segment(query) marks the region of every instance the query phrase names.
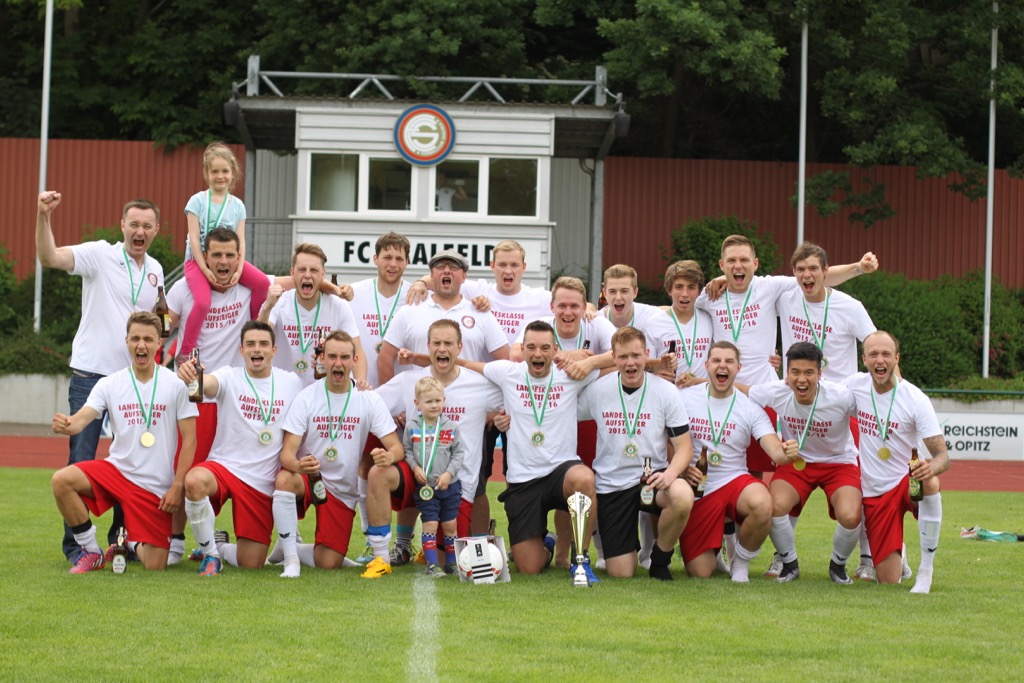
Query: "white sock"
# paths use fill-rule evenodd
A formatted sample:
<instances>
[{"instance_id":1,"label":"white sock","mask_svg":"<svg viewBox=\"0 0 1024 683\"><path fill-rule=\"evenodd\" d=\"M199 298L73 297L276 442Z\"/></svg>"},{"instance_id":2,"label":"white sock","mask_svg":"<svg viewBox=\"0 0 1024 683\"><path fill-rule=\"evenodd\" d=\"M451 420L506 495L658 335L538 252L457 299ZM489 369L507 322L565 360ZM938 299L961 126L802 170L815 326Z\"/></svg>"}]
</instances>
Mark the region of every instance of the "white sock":
<instances>
[{"instance_id":1,"label":"white sock","mask_svg":"<svg viewBox=\"0 0 1024 683\"><path fill-rule=\"evenodd\" d=\"M735 553L735 557L730 558L730 568L731 578L732 582L745 583L749 582L749 563L759 554L759 550L750 551L743 547L741 543L737 542Z\"/></svg>"},{"instance_id":2,"label":"white sock","mask_svg":"<svg viewBox=\"0 0 1024 683\"><path fill-rule=\"evenodd\" d=\"M862 520L858 529L859 535L859 544L860 548L861 564L870 564L873 566L870 546L866 530L866 526L862 515Z\"/></svg>"},{"instance_id":3,"label":"white sock","mask_svg":"<svg viewBox=\"0 0 1024 683\"><path fill-rule=\"evenodd\" d=\"M857 543L859 532L857 527L850 529L845 528L841 524L837 524L834 534L833 543L832 560L836 563L844 566L852 553Z\"/></svg>"},{"instance_id":4,"label":"white sock","mask_svg":"<svg viewBox=\"0 0 1024 683\"><path fill-rule=\"evenodd\" d=\"M368 535L367 537L373 550L375 559L381 559L390 565L389 547L391 536L390 530L384 535Z\"/></svg>"},{"instance_id":5,"label":"white sock","mask_svg":"<svg viewBox=\"0 0 1024 683\"><path fill-rule=\"evenodd\" d=\"M224 562L236 567L238 566L237 553L237 544L232 543L217 544L217 550Z\"/></svg>"},{"instance_id":6,"label":"white sock","mask_svg":"<svg viewBox=\"0 0 1024 683\"><path fill-rule=\"evenodd\" d=\"M296 552L298 560L305 566L316 567L315 563L314 544L308 544L305 543L296 545Z\"/></svg>"},{"instance_id":7,"label":"white sock","mask_svg":"<svg viewBox=\"0 0 1024 683\"><path fill-rule=\"evenodd\" d=\"M350 559L346 556L347 557L343 557L342 564L342 568L350 568L355 567L362 568L364 566Z\"/></svg>"},{"instance_id":8,"label":"white sock","mask_svg":"<svg viewBox=\"0 0 1024 683\"><path fill-rule=\"evenodd\" d=\"M357 510L359 515L361 530L365 536L368 526L366 504L366 500L368 485L368 480L359 476L357 483L357 491L358 495Z\"/></svg>"},{"instance_id":9,"label":"white sock","mask_svg":"<svg viewBox=\"0 0 1024 683\"><path fill-rule=\"evenodd\" d=\"M735 554L737 541L736 534L723 534L723 542L726 553L726 560L731 561Z\"/></svg>"},{"instance_id":10,"label":"white sock","mask_svg":"<svg viewBox=\"0 0 1024 683\"><path fill-rule=\"evenodd\" d=\"M797 555L795 547L795 537L793 528L791 524L789 514L776 517L772 517L770 535L771 540L782 560L787 563L797 560ZM739 549L739 544L737 544L737 554Z\"/></svg>"},{"instance_id":11,"label":"white sock","mask_svg":"<svg viewBox=\"0 0 1024 683\"><path fill-rule=\"evenodd\" d=\"M296 551L296 538L298 521L295 497L292 493L285 491L275 491L272 500L272 509L274 521L278 536L278 540L275 552L280 548L283 560L286 564L290 562L298 562L298 557Z\"/></svg>"},{"instance_id":12,"label":"white sock","mask_svg":"<svg viewBox=\"0 0 1024 683\"><path fill-rule=\"evenodd\" d=\"M641 511L639 514L639 524L641 547L638 558L640 562L649 561L654 544L654 525L652 521L652 516L648 513Z\"/></svg>"},{"instance_id":13,"label":"white sock","mask_svg":"<svg viewBox=\"0 0 1024 683\"><path fill-rule=\"evenodd\" d=\"M301 567L297 558L284 561L283 571L279 576L283 578L298 578L301 573Z\"/></svg>"},{"instance_id":14,"label":"white sock","mask_svg":"<svg viewBox=\"0 0 1024 683\"><path fill-rule=\"evenodd\" d=\"M791 528L795 530L796 527L801 517L797 516L789 516L789 519Z\"/></svg>"},{"instance_id":15,"label":"white sock","mask_svg":"<svg viewBox=\"0 0 1024 683\"><path fill-rule=\"evenodd\" d=\"M923 498L919 504L918 517L918 523L920 534L921 559L918 572L920 581L920 572L933 569L934 556L938 546L942 517L942 509L941 492Z\"/></svg>"},{"instance_id":16,"label":"white sock","mask_svg":"<svg viewBox=\"0 0 1024 683\"><path fill-rule=\"evenodd\" d=\"M168 554L168 565L174 565L180 563L185 551L184 540L173 538L170 541L170 548Z\"/></svg>"},{"instance_id":17,"label":"white sock","mask_svg":"<svg viewBox=\"0 0 1024 683\"><path fill-rule=\"evenodd\" d=\"M214 540L215 514L208 496L198 501L185 500L185 510L194 536L199 546L200 551L203 555L220 556Z\"/></svg>"},{"instance_id":18,"label":"white sock","mask_svg":"<svg viewBox=\"0 0 1024 683\"><path fill-rule=\"evenodd\" d=\"M96 528L91 523L89 529L83 532L74 534L74 539L86 552L93 553L103 553L96 540Z\"/></svg>"}]
</instances>

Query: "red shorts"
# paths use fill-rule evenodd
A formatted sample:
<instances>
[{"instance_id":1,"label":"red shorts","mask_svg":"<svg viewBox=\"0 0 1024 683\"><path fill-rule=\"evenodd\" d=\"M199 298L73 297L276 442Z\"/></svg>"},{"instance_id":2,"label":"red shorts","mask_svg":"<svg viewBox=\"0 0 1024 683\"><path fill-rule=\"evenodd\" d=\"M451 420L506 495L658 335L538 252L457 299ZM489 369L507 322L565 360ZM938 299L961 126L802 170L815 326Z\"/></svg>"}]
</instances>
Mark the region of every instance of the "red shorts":
<instances>
[{"instance_id":1,"label":"red shorts","mask_svg":"<svg viewBox=\"0 0 1024 683\"><path fill-rule=\"evenodd\" d=\"M392 492L391 498L392 510L397 511L415 507L415 490L417 487L417 483L411 469L406 459L392 465L399 470L400 482L397 490Z\"/></svg>"},{"instance_id":2,"label":"red shorts","mask_svg":"<svg viewBox=\"0 0 1024 683\"><path fill-rule=\"evenodd\" d=\"M585 420L577 423L577 452L580 459L586 466L592 468L596 456L597 434L597 423L593 420Z\"/></svg>"},{"instance_id":3,"label":"red shorts","mask_svg":"<svg viewBox=\"0 0 1024 683\"><path fill-rule=\"evenodd\" d=\"M355 512L327 491L327 502L315 507L316 511L315 544L325 546L342 555L347 553L351 537ZM299 515L299 519L304 519L305 515L312 503L312 496L307 477L302 476L305 491L303 504Z\"/></svg>"},{"instance_id":4,"label":"red shorts","mask_svg":"<svg viewBox=\"0 0 1024 683\"><path fill-rule=\"evenodd\" d=\"M728 484L695 501L685 528L680 538L680 545L683 555L684 563L688 563L707 551L716 551L721 547L726 517L738 523L743 521L736 508L740 496L747 487L753 484L767 487L761 480L749 475L741 475Z\"/></svg>"},{"instance_id":5,"label":"red shorts","mask_svg":"<svg viewBox=\"0 0 1024 683\"><path fill-rule=\"evenodd\" d=\"M457 518L457 533L459 537L467 537L471 535L471 521L474 504L475 503L462 499Z\"/></svg>"},{"instance_id":6,"label":"red shorts","mask_svg":"<svg viewBox=\"0 0 1024 683\"><path fill-rule=\"evenodd\" d=\"M199 413L196 423L196 448L192 466L205 462L213 445L217 424L217 403L201 403L197 405ZM174 460L176 470L181 448L181 439L180 434Z\"/></svg>"},{"instance_id":7,"label":"red shorts","mask_svg":"<svg viewBox=\"0 0 1024 683\"><path fill-rule=\"evenodd\" d=\"M916 519L918 512L918 504L911 501L909 497L908 484L909 475L905 475L898 485L888 492L880 496L865 497L863 501L865 526L875 567L893 553L901 553L903 544L903 521L905 513L910 512Z\"/></svg>"},{"instance_id":8,"label":"red shorts","mask_svg":"<svg viewBox=\"0 0 1024 683\"><path fill-rule=\"evenodd\" d=\"M197 466L209 470L215 477L217 484L217 491L209 497L214 510L217 515L229 497L232 501L233 524L236 536L269 546L273 527L272 497L259 492L233 475L228 469L216 462L204 462Z\"/></svg>"},{"instance_id":9,"label":"red shorts","mask_svg":"<svg viewBox=\"0 0 1024 683\"><path fill-rule=\"evenodd\" d=\"M850 464L835 464L807 463L804 470L798 471L791 463L780 466L773 475L772 481L785 481L795 489L799 497L799 503L788 513L793 516L799 516L811 493L817 488L822 488L828 499L828 509L831 519L836 519L834 510L831 503L831 497L840 487L849 486L861 491L861 480L858 466Z\"/></svg>"},{"instance_id":10,"label":"red shorts","mask_svg":"<svg viewBox=\"0 0 1024 683\"><path fill-rule=\"evenodd\" d=\"M776 466L774 462L763 449L757 439L751 438L750 444L747 450L747 467L749 472L775 472ZM768 407L763 407L773 425L775 425L777 420L777 415L774 410Z\"/></svg>"},{"instance_id":11,"label":"red shorts","mask_svg":"<svg viewBox=\"0 0 1024 683\"><path fill-rule=\"evenodd\" d=\"M130 481L112 464L105 459L74 463L89 479L94 497L80 496L93 516L100 516L116 504L120 504L124 513L125 527L129 532L130 540L161 548L168 549L171 530L171 514L159 510L160 497Z\"/></svg>"}]
</instances>

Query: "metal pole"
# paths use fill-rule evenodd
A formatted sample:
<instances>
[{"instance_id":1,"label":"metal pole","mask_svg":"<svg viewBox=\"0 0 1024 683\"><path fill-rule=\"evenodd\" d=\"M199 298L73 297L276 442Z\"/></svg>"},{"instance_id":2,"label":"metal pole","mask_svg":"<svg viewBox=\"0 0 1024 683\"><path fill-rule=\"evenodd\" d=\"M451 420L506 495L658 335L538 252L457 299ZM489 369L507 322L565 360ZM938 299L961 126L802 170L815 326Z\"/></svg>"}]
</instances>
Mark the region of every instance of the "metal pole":
<instances>
[{"instance_id":1,"label":"metal pole","mask_svg":"<svg viewBox=\"0 0 1024 683\"><path fill-rule=\"evenodd\" d=\"M996 107L995 92L995 76L997 65L998 28L994 23L991 35L991 66L988 163L985 250L985 272L984 297L982 367L982 378L989 378L989 367L991 320L992 261L995 167ZM998 2L993 2L994 21L998 13Z\"/></svg>"},{"instance_id":2,"label":"metal pole","mask_svg":"<svg viewBox=\"0 0 1024 683\"><path fill-rule=\"evenodd\" d=\"M805 18L802 28L801 56L800 97L800 117L798 181L797 246L803 243L804 239L805 219L806 153L807 115L807 80L808 58L808 24Z\"/></svg>"},{"instance_id":3,"label":"metal pole","mask_svg":"<svg viewBox=\"0 0 1024 683\"><path fill-rule=\"evenodd\" d=\"M44 57L40 133L39 192L46 191L47 181L48 128L53 22L54 5L53 0L47 0L45 19ZM33 319L33 331L38 334L41 327L42 279L43 273L41 264L37 255L35 269Z\"/></svg>"}]
</instances>

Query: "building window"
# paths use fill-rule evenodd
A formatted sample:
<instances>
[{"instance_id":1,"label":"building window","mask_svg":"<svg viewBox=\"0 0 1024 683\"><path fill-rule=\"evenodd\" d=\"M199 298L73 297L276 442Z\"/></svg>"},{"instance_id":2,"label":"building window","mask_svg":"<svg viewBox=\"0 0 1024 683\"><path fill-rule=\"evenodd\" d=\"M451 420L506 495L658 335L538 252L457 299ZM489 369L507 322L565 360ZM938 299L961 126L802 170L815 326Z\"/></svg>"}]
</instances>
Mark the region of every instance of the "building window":
<instances>
[{"instance_id":1,"label":"building window","mask_svg":"<svg viewBox=\"0 0 1024 683\"><path fill-rule=\"evenodd\" d=\"M367 207L371 210L408 211L411 207L411 191L412 167L406 161L399 159L380 159L370 158L369 163L368 202Z\"/></svg>"},{"instance_id":2,"label":"building window","mask_svg":"<svg viewBox=\"0 0 1024 683\"><path fill-rule=\"evenodd\" d=\"M358 207L359 186L358 179L359 159L357 155L313 153L311 157L310 210L317 211L336 211L355 212Z\"/></svg>"},{"instance_id":3,"label":"building window","mask_svg":"<svg viewBox=\"0 0 1024 683\"><path fill-rule=\"evenodd\" d=\"M435 210L442 212L465 212L474 213L478 211L479 193L479 161L447 161L438 165L435 170Z\"/></svg>"},{"instance_id":4,"label":"building window","mask_svg":"<svg viewBox=\"0 0 1024 683\"><path fill-rule=\"evenodd\" d=\"M537 185L538 163L536 159L496 159L489 159L488 204L488 215L497 216L537 216Z\"/></svg>"}]
</instances>

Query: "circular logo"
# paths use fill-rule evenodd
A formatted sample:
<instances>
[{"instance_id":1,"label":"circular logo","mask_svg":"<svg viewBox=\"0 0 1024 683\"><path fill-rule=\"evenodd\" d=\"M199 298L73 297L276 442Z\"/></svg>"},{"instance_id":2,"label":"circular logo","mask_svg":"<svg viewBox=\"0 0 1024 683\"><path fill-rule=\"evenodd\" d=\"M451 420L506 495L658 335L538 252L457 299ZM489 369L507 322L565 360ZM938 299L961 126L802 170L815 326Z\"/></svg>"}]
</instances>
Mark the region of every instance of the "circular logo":
<instances>
[{"instance_id":1,"label":"circular logo","mask_svg":"<svg viewBox=\"0 0 1024 683\"><path fill-rule=\"evenodd\" d=\"M397 120L394 130L394 144L398 152L411 164L427 167L438 164L450 154L454 146L456 136L454 123L449 115L438 106L424 104L414 106L405 111Z\"/></svg>"},{"instance_id":2,"label":"circular logo","mask_svg":"<svg viewBox=\"0 0 1024 683\"><path fill-rule=\"evenodd\" d=\"M461 320L462 327L466 329L470 329L474 328L476 323L475 318L467 315L462 317Z\"/></svg>"},{"instance_id":3,"label":"circular logo","mask_svg":"<svg viewBox=\"0 0 1024 683\"><path fill-rule=\"evenodd\" d=\"M158 286L158 279L155 273L149 273L147 276L148 281L150 282L151 286L156 287Z\"/></svg>"}]
</instances>

